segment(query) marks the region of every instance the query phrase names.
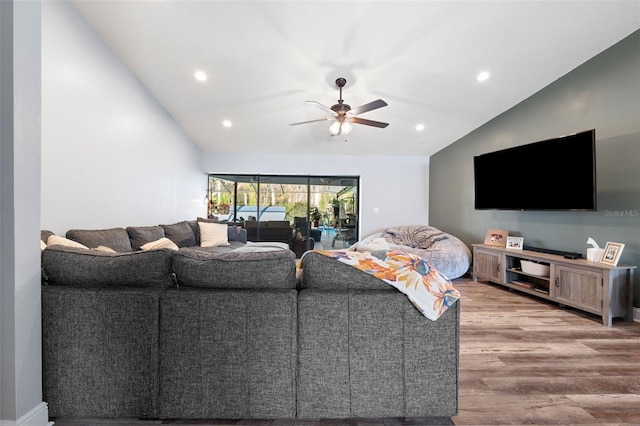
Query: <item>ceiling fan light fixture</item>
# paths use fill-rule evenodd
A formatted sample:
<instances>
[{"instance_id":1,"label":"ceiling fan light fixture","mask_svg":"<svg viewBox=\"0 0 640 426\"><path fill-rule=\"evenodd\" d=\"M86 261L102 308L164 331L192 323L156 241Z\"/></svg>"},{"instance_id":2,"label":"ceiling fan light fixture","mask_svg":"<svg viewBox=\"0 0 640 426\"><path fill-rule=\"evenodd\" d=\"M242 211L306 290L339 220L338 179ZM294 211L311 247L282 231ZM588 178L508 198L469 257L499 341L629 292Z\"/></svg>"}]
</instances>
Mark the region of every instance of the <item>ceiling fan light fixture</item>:
<instances>
[{"instance_id":1,"label":"ceiling fan light fixture","mask_svg":"<svg viewBox=\"0 0 640 426\"><path fill-rule=\"evenodd\" d=\"M340 89L338 103L330 107L325 106L315 101L306 101L309 103L331 114L331 118L311 120L294 123L290 123L291 126L310 123L319 122L327 120L336 120L329 128L330 136L345 136L351 133L354 124L364 125L382 128L388 127L388 123L365 119L359 117L357 115L386 106L388 104L381 99L376 100L352 109L350 105L346 104L342 98L342 89L346 83L346 79L339 77L336 81L336 86Z\"/></svg>"},{"instance_id":2,"label":"ceiling fan light fixture","mask_svg":"<svg viewBox=\"0 0 640 426\"><path fill-rule=\"evenodd\" d=\"M329 130L331 136L335 136L346 135L350 134L353 129L353 126L349 123L345 121L336 121L330 126Z\"/></svg>"}]
</instances>

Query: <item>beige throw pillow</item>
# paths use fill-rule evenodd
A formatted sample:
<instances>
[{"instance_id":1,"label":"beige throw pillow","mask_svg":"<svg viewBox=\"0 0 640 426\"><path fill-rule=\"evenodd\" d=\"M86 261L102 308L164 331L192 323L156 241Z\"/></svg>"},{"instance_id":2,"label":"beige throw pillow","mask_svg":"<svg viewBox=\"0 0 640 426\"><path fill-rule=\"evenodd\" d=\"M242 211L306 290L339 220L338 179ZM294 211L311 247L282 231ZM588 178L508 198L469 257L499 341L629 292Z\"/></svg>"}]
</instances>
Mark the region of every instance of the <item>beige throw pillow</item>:
<instances>
[{"instance_id":1,"label":"beige throw pillow","mask_svg":"<svg viewBox=\"0 0 640 426\"><path fill-rule=\"evenodd\" d=\"M60 236L54 235L50 235L47 240L47 246L57 245L61 245L69 247L88 249L88 247L84 245L69 239Z\"/></svg>"},{"instance_id":2,"label":"beige throw pillow","mask_svg":"<svg viewBox=\"0 0 640 426\"><path fill-rule=\"evenodd\" d=\"M159 249L168 248L173 250L177 250L180 248L172 241L168 237L163 237L157 240L147 243L140 246L141 250L146 250Z\"/></svg>"},{"instance_id":3,"label":"beige throw pillow","mask_svg":"<svg viewBox=\"0 0 640 426\"><path fill-rule=\"evenodd\" d=\"M99 245L101 246L96 247L94 250L102 252L111 253L117 253L115 250L105 246Z\"/></svg>"},{"instance_id":4,"label":"beige throw pillow","mask_svg":"<svg viewBox=\"0 0 640 426\"><path fill-rule=\"evenodd\" d=\"M228 224L198 222L200 234L201 247L211 247L226 246L230 245L228 241Z\"/></svg>"},{"instance_id":5,"label":"beige throw pillow","mask_svg":"<svg viewBox=\"0 0 640 426\"><path fill-rule=\"evenodd\" d=\"M47 248L47 245L41 240L40 239L41 243L41 250L43 250Z\"/></svg>"}]
</instances>

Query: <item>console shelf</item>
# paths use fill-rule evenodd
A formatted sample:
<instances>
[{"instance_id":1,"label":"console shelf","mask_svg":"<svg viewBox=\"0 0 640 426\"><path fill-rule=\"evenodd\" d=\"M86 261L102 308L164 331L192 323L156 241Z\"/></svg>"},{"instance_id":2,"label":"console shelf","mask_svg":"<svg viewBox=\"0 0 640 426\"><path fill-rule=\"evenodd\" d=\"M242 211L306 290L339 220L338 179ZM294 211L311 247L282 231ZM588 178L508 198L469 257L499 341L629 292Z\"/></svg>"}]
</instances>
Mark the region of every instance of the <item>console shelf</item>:
<instances>
[{"instance_id":1,"label":"console shelf","mask_svg":"<svg viewBox=\"0 0 640 426\"><path fill-rule=\"evenodd\" d=\"M633 318L632 285L635 266L618 265L614 266L577 259L567 259L560 255L543 253L535 251L507 249L506 248L481 244L474 244L473 280L483 279L529 294L601 316L604 325L611 326L613 317L621 317L630 323ZM538 275L523 271L520 265L523 260L539 264L543 271L549 271L549 275Z\"/></svg>"}]
</instances>

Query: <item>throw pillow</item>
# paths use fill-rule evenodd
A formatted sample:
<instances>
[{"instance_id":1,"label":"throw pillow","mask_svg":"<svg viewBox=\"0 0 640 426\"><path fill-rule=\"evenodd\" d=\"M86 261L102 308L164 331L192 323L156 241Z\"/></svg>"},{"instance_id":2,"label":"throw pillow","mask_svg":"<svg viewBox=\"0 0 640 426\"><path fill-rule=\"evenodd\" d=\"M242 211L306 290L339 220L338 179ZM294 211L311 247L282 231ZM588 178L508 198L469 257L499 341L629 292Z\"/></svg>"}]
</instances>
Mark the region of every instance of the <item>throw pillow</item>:
<instances>
[{"instance_id":1,"label":"throw pillow","mask_svg":"<svg viewBox=\"0 0 640 426\"><path fill-rule=\"evenodd\" d=\"M128 227L126 228L131 244L133 250L140 250L142 245L155 241L166 236L164 230L161 226L143 226L141 227Z\"/></svg>"},{"instance_id":2,"label":"throw pillow","mask_svg":"<svg viewBox=\"0 0 640 426\"><path fill-rule=\"evenodd\" d=\"M110 228L112 229L84 230L74 229L67 231L65 236L67 238L80 243L90 248L94 248L101 245L109 247L118 252L132 252L131 243L127 231L123 228Z\"/></svg>"},{"instance_id":3,"label":"throw pillow","mask_svg":"<svg viewBox=\"0 0 640 426\"><path fill-rule=\"evenodd\" d=\"M175 243L166 237L159 238L161 239L144 244L139 247L143 250L161 249L168 248L174 250L178 250L179 248Z\"/></svg>"},{"instance_id":4,"label":"throw pillow","mask_svg":"<svg viewBox=\"0 0 640 426\"><path fill-rule=\"evenodd\" d=\"M196 245L196 238L188 221L183 221L174 224L166 225L160 225L164 230L164 236L168 238L172 241L179 247L190 247Z\"/></svg>"},{"instance_id":5,"label":"throw pillow","mask_svg":"<svg viewBox=\"0 0 640 426\"><path fill-rule=\"evenodd\" d=\"M239 241L246 242L246 240L243 241L241 234L241 227L236 225L229 225L227 222L228 230L228 241ZM209 218L197 217L196 225L201 222L208 223L227 223L225 222L220 222L217 217L213 216L213 218ZM194 233L199 234L195 230Z\"/></svg>"},{"instance_id":6,"label":"throw pillow","mask_svg":"<svg viewBox=\"0 0 640 426\"><path fill-rule=\"evenodd\" d=\"M201 247L211 247L226 246L230 245L228 241L228 228L227 224L212 223L202 222L198 222L199 226L200 234Z\"/></svg>"},{"instance_id":7,"label":"throw pillow","mask_svg":"<svg viewBox=\"0 0 640 426\"><path fill-rule=\"evenodd\" d=\"M46 249L47 245L41 240L41 250L42 250Z\"/></svg>"},{"instance_id":8,"label":"throw pillow","mask_svg":"<svg viewBox=\"0 0 640 426\"><path fill-rule=\"evenodd\" d=\"M88 249L88 247L82 244L64 237L59 236L55 235L50 235L47 240L47 246L58 245L62 245L68 247Z\"/></svg>"},{"instance_id":9,"label":"throw pillow","mask_svg":"<svg viewBox=\"0 0 640 426\"><path fill-rule=\"evenodd\" d=\"M100 245L101 246L96 247L94 250L107 253L117 253L116 251L108 247Z\"/></svg>"},{"instance_id":10,"label":"throw pillow","mask_svg":"<svg viewBox=\"0 0 640 426\"><path fill-rule=\"evenodd\" d=\"M41 240L46 243L48 239L48 237L55 234L54 232L47 230L41 230Z\"/></svg>"}]
</instances>

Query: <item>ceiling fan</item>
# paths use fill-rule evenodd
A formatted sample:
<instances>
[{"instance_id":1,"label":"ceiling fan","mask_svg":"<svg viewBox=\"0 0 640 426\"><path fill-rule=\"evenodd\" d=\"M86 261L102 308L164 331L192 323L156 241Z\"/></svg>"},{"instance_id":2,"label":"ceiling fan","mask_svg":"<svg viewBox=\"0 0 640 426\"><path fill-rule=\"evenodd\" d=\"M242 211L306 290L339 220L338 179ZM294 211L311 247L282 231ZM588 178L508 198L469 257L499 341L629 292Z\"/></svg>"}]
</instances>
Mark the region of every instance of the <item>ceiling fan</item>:
<instances>
[{"instance_id":1,"label":"ceiling fan","mask_svg":"<svg viewBox=\"0 0 640 426\"><path fill-rule=\"evenodd\" d=\"M342 78L338 78L335 82L340 91L340 98L337 104L330 107L321 104L315 101L305 101L331 114L331 117L294 123L290 123L290 125L297 125L332 120L336 121L330 127L330 132L331 136L348 135L353 129L352 123L384 128L390 124L387 123L360 118L357 115L389 105L385 101L379 99L352 109L349 104L345 104L342 98L342 89L346 84L346 79Z\"/></svg>"}]
</instances>

